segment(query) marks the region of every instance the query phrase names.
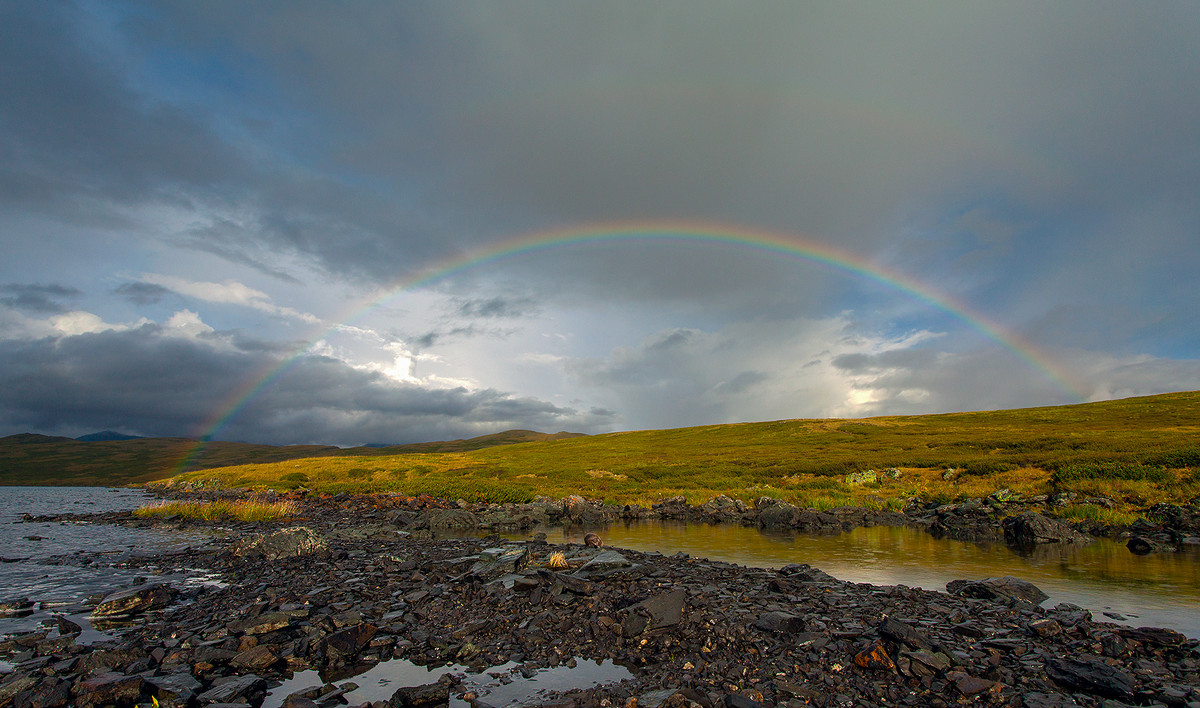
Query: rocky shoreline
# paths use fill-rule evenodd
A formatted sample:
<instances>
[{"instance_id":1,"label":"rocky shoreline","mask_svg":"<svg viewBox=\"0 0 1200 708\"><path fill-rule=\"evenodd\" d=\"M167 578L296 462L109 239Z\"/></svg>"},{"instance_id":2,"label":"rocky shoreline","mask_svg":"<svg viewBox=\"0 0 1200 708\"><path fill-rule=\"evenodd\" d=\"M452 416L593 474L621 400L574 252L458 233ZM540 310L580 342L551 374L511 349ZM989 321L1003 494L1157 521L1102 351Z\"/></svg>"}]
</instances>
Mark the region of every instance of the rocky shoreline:
<instances>
[{"instance_id":1,"label":"rocky shoreline","mask_svg":"<svg viewBox=\"0 0 1200 708\"><path fill-rule=\"evenodd\" d=\"M915 525L951 535L982 530L1013 543L1046 542L1045 515L1010 514L1008 523L958 523L963 519L993 517L994 504L906 513L862 510L811 511L772 501L751 505L720 498L696 507L671 499L653 509L605 506L576 497L527 505L473 505L393 495L298 498L302 516L287 523L221 524L222 536L203 549L124 561L126 567L145 569L146 582L88 605L93 623L114 638L81 645L81 627L64 617L40 632L7 638L0 648L13 670L0 680L0 706L117 705L255 705L296 671L317 670L321 676L282 701L293 708L341 705L354 693L352 677L383 661L444 668L444 676L395 690L374 705L410 706L458 703L491 706L476 677L516 680L558 667L601 661L629 669L622 681L541 696L542 704L587 707L814 705L1200 706L1200 643L1168 629L1132 628L1094 621L1088 611L1074 606L1040 607L1044 594L1016 578L950 583L950 593L842 582L804 564L773 570L619 549L483 538L435 539L436 530L459 527L500 531L557 523L596 524L627 518L666 518L828 531L884 523ZM1187 541L1199 510L1182 506L1174 518L1141 535ZM186 570L218 573L224 584L182 588L155 583L153 576ZM126 514L104 514L91 520L135 524L196 525L178 518L149 523Z\"/></svg>"}]
</instances>

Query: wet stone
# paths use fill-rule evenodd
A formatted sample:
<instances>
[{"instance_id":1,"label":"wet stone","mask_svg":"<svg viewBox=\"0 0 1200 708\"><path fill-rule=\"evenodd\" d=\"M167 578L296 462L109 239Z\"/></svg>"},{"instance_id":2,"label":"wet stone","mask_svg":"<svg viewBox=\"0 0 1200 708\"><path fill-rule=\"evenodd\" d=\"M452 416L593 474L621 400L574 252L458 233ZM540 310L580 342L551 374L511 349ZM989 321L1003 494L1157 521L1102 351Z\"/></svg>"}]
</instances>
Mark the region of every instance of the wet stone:
<instances>
[{"instance_id":1,"label":"wet stone","mask_svg":"<svg viewBox=\"0 0 1200 708\"><path fill-rule=\"evenodd\" d=\"M448 684L438 682L412 687L403 687L394 692L387 704L393 708L416 708L426 706L444 705L448 703L450 693Z\"/></svg>"},{"instance_id":2,"label":"wet stone","mask_svg":"<svg viewBox=\"0 0 1200 708\"><path fill-rule=\"evenodd\" d=\"M110 618L140 614L150 610L160 609L167 606L173 598L175 593L170 587L160 584L148 584L113 593L105 597L92 611L91 616L95 618Z\"/></svg>"}]
</instances>

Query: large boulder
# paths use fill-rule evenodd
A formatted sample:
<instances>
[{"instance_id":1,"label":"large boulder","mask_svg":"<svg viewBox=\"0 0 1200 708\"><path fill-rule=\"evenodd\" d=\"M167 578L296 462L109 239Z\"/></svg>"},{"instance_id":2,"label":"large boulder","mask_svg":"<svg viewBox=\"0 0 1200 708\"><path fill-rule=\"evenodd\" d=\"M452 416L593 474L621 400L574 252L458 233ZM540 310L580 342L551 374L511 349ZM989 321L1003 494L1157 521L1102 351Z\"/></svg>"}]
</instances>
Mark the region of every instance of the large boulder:
<instances>
[{"instance_id":1,"label":"large boulder","mask_svg":"<svg viewBox=\"0 0 1200 708\"><path fill-rule=\"evenodd\" d=\"M758 528L792 528L801 514L800 508L785 502L776 502L759 508L757 522Z\"/></svg>"},{"instance_id":2,"label":"large boulder","mask_svg":"<svg viewBox=\"0 0 1200 708\"><path fill-rule=\"evenodd\" d=\"M328 553L328 545L325 539L313 529L306 527L289 527L267 534L263 534L234 544L232 550L235 555L246 557L262 557L267 560L314 555L324 555Z\"/></svg>"},{"instance_id":3,"label":"large boulder","mask_svg":"<svg viewBox=\"0 0 1200 708\"><path fill-rule=\"evenodd\" d=\"M1086 543L1092 539L1077 532L1070 525L1035 512L1027 512L1016 516L1005 518L1002 523L1006 542L1012 546L1027 547L1049 543Z\"/></svg>"}]
</instances>

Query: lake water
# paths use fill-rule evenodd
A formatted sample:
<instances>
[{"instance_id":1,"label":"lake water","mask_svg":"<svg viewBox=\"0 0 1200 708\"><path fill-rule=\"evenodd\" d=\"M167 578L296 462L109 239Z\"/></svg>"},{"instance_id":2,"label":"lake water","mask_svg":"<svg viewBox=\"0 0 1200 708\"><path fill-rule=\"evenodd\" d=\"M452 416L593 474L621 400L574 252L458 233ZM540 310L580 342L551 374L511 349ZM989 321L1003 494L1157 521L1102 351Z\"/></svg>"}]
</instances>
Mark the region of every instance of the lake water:
<instances>
[{"instance_id":1,"label":"lake water","mask_svg":"<svg viewBox=\"0 0 1200 708\"><path fill-rule=\"evenodd\" d=\"M1101 538L1085 546L1043 545L1030 554L1019 553L1001 543L981 544L935 538L921 530L902 527L870 527L836 535L815 535L781 531L763 532L749 527L642 520L596 528L541 528L507 536L519 540L544 531L550 543L582 543L585 532L597 532L607 545L647 552L680 553L751 566L776 568L791 563L807 563L843 580L880 585L902 585L944 591L947 581L1012 575L1032 582L1050 596L1044 607L1067 601L1091 610L1096 619L1134 626L1160 626L1200 639L1200 546L1191 546L1180 552L1137 556L1120 543Z\"/></svg>"},{"instance_id":2,"label":"lake water","mask_svg":"<svg viewBox=\"0 0 1200 708\"><path fill-rule=\"evenodd\" d=\"M549 541L581 543L587 531L599 532L607 546L668 554L680 553L758 567L778 567L790 563L809 563L842 580L943 590L947 581L1012 575L1031 581L1051 596L1046 606L1067 601L1090 609L1098 620L1109 619L1134 626L1163 626L1200 638L1200 546L1175 553L1137 556L1115 541L1099 540L1085 546L1041 546L1034 554L1020 554L1002 544L977 544L934 538L916 529L892 527L863 528L833 536L770 532L740 526L641 521L596 528L544 528L509 537L520 540L545 531ZM0 601L27 597L39 603L36 614L21 618L0 618L0 634L29 631L56 612L75 617L84 598L128 587L148 570L131 571L109 566L122 558L203 545L208 538L204 534L132 528L102 524L21 522L22 514L89 513L136 508L153 500L136 489L0 487L0 578ZM199 581L200 574L163 578L177 582ZM105 555L86 563L81 557L99 551ZM1104 617L1106 611L1128 619Z\"/></svg>"},{"instance_id":3,"label":"lake water","mask_svg":"<svg viewBox=\"0 0 1200 708\"><path fill-rule=\"evenodd\" d=\"M203 545L209 537L199 533L138 529L112 525L69 522L22 522L23 513L37 516L66 513L84 514L133 509L155 500L139 490L84 487L0 487L0 574L0 602L26 598L35 601L34 613L24 617L0 617L0 635L30 631L55 614L63 614L87 628L86 613L79 605L90 596L108 593L131 586L137 576L148 577L146 568L134 571L110 566L133 555L145 555ZM162 576L163 580L181 582L195 580L195 576ZM82 641L103 636L90 630ZM103 553L98 560L91 554Z\"/></svg>"}]
</instances>

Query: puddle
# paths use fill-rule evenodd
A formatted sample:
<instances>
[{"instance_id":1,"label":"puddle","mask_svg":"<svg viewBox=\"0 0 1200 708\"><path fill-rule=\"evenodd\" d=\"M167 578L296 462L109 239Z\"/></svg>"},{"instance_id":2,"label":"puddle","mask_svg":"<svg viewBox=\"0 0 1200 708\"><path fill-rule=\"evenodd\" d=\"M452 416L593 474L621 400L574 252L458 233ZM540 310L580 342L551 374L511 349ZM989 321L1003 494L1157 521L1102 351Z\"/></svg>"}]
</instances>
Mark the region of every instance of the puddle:
<instances>
[{"instance_id":1,"label":"puddle","mask_svg":"<svg viewBox=\"0 0 1200 708\"><path fill-rule=\"evenodd\" d=\"M332 683L339 687L351 682L358 687L343 694L350 704L388 700L400 688L435 683L443 674L454 674L464 678L458 693L473 691L479 699L494 707L534 705L543 702L542 697L551 693L615 683L634 677L629 670L608 660L602 661L577 660L575 667L565 665L539 669L528 678L522 674L521 665L512 662L489 668L480 673L468 673L469 667L453 664L432 668L420 666L403 659L393 659L378 664L362 672L329 682L323 679L316 670L298 672L268 693L261 708L280 708L285 698L293 693ZM458 708L465 708L470 705L452 694L449 705Z\"/></svg>"}]
</instances>

